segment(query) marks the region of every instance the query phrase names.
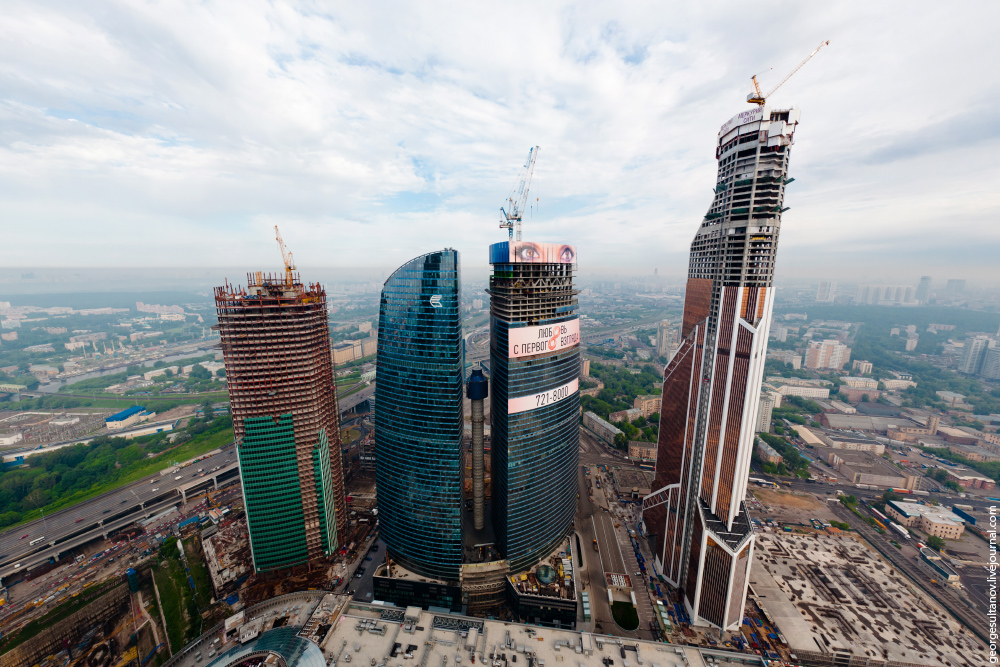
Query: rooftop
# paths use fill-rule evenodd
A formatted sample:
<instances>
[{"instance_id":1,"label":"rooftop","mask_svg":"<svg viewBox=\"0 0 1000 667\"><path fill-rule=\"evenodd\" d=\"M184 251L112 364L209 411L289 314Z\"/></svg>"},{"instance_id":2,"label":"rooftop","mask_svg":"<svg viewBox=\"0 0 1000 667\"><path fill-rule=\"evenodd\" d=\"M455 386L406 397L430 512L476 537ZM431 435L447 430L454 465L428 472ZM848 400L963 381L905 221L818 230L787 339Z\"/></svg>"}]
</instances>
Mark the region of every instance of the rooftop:
<instances>
[{"instance_id":1,"label":"rooftop","mask_svg":"<svg viewBox=\"0 0 1000 667\"><path fill-rule=\"evenodd\" d=\"M934 507L920 504L915 502L895 501L889 501L887 504L902 514L908 517L925 517L936 523L951 523L959 525L964 525L965 521L950 511L941 507Z\"/></svg>"}]
</instances>

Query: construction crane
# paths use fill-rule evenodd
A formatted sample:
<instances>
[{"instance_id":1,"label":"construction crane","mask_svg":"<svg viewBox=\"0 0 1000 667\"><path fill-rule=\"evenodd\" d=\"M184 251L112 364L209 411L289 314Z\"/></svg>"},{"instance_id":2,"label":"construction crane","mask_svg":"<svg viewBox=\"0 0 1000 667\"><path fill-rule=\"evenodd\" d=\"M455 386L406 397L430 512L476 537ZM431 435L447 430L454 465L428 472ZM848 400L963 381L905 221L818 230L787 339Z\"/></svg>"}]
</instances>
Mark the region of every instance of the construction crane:
<instances>
[{"instance_id":1,"label":"construction crane","mask_svg":"<svg viewBox=\"0 0 1000 667\"><path fill-rule=\"evenodd\" d=\"M296 269L292 252L288 250L284 243L277 225L275 225L276 239L283 258L285 269L285 278L286 284L291 285L293 284L293 272Z\"/></svg>"},{"instance_id":2,"label":"construction crane","mask_svg":"<svg viewBox=\"0 0 1000 667\"><path fill-rule=\"evenodd\" d=\"M540 147L535 146L529 150L528 158L521 171L517 181L507 197L507 204L509 211L501 207L502 218L499 227L508 229L510 239L514 239L516 230L516 240L521 241L521 226L523 213L529 190L536 158Z\"/></svg>"},{"instance_id":3,"label":"construction crane","mask_svg":"<svg viewBox=\"0 0 1000 667\"><path fill-rule=\"evenodd\" d=\"M767 98L771 97L782 85L824 47L829 44L829 40L820 43L818 47L814 50L793 69L775 86L766 94L762 93L756 74L752 78L754 92L750 93L747 98L748 103L764 106Z\"/></svg>"}]
</instances>

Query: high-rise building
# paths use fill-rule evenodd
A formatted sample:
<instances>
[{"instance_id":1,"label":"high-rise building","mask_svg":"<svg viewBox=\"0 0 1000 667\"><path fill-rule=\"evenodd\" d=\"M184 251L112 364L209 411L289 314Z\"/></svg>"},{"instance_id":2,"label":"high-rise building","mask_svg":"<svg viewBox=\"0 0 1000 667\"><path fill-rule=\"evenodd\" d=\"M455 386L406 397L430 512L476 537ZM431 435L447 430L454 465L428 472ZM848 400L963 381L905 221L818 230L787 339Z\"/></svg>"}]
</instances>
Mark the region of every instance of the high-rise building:
<instances>
[{"instance_id":1,"label":"high-rise building","mask_svg":"<svg viewBox=\"0 0 1000 667\"><path fill-rule=\"evenodd\" d=\"M757 417L756 432L770 432L772 414L775 407L780 404L781 395L775 392L771 392L763 391L760 396Z\"/></svg>"},{"instance_id":2,"label":"high-rise building","mask_svg":"<svg viewBox=\"0 0 1000 667\"><path fill-rule=\"evenodd\" d=\"M813 369L831 369L840 370L850 359L851 349L837 340L827 339L820 341L810 341L806 349L805 362L806 368Z\"/></svg>"},{"instance_id":3,"label":"high-rise building","mask_svg":"<svg viewBox=\"0 0 1000 667\"><path fill-rule=\"evenodd\" d=\"M672 324L669 320L661 320L657 325L657 347L656 351L658 356L665 357L669 357L670 346L674 341L673 333L674 331Z\"/></svg>"},{"instance_id":4,"label":"high-rise building","mask_svg":"<svg viewBox=\"0 0 1000 667\"><path fill-rule=\"evenodd\" d=\"M960 293L964 291L966 286L966 279L949 279L946 284L945 290L950 293Z\"/></svg>"},{"instance_id":5,"label":"high-rise building","mask_svg":"<svg viewBox=\"0 0 1000 667\"><path fill-rule=\"evenodd\" d=\"M459 253L449 248L415 258L397 269L385 282L381 296L379 314L375 428L376 450L376 481L378 490L380 533L390 555L398 564L419 575L457 583L463 558L462 462L464 366L460 306Z\"/></svg>"},{"instance_id":6,"label":"high-rise building","mask_svg":"<svg viewBox=\"0 0 1000 667\"><path fill-rule=\"evenodd\" d=\"M925 304L929 302L932 277L930 276L922 276L915 292L915 299L920 303Z\"/></svg>"},{"instance_id":7,"label":"high-rise building","mask_svg":"<svg viewBox=\"0 0 1000 667\"><path fill-rule=\"evenodd\" d=\"M969 336L965 342L965 346L957 370L962 373L973 375L979 374L982 369L987 350L996 346L994 338L986 335Z\"/></svg>"},{"instance_id":8,"label":"high-rise building","mask_svg":"<svg viewBox=\"0 0 1000 667\"><path fill-rule=\"evenodd\" d=\"M837 284L836 282L828 281L820 281L816 297L816 302L833 302L835 296Z\"/></svg>"},{"instance_id":9,"label":"high-rise building","mask_svg":"<svg viewBox=\"0 0 1000 667\"><path fill-rule=\"evenodd\" d=\"M490 245L490 325L492 510L497 549L514 573L527 568L554 549L568 532L576 511L580 394L579 318L574 312L578 304L573 282L577 251L570 245L509 241Z\"/></svg>"},{"instance_id":10,"label":"high-rise building","mask_svg":"<svg viewBox=\"0 0 1000 667\"><path fill-rule=\"evenodd\" d=\"M654 492L643 499L643 522L655 545L656 566L670 584L679 588L693 623L732 629L742 621L754 543L753 529L744 503L760 396L773 299L772 282L792 138L800 117L797 109L775 110L757 107L734 116L719 129L717 149L718 177L715 197L691 245L680 346L664 374Z\"/></svg>"},{"instance_id":11,"label":"high-rise building","mask_svg":"<svg viewBox=\"0 0 1000 667\"><path fill-rule=\"evenodd\" d=\"M996 380L1000 379L1000 348L995 347L993 348L988 348L985 352L980 372L981 376L986 379Z\"/></svg>"},{"instance_id":12,"label":"high-rise building","mask_svg":"<svg viewBox=\"0 0 1000 667\"><path fill-rule=\"evenodd\" d=\"M303 284L295 272L277 276L257 272L249 276L246 289L228 285L215 288L215 299L252 554L256 572L281 569L335 553L339 535L347 525L336 395L325 290L318 284Z\"/></svg>"}]
</instances>

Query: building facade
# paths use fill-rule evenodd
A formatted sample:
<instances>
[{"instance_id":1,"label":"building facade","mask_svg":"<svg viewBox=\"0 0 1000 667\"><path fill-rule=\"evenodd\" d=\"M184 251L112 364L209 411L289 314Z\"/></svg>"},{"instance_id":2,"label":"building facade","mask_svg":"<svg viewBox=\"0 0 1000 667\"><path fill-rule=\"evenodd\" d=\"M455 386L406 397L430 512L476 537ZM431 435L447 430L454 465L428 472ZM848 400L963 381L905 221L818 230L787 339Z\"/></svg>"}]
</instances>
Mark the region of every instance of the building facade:
<instances>
[{"instance_id":1,"label":"building facade","mask_svg":"<svg viewBox=\"0 0 1000 667\"><path fill-rule=\"evenodd\" d=\"M833 302L836 294L837 283L832 281L821 281L818 287L816 297L816 302Z\"/></svg>"},{"instance_id":2,"label":"building facade","mask_svg":"<svg viewBox=\"0 0 1000 667\"><path fill-rule=\"evenodd\" d=\"M772 415L774 408L780 404L781 395L774 392L762 391L760 397L755 430L758 432L770 432Z\"/></svg>"},{"instance_id":3,"label":"building facade","mask_svg":"<svg viewBox=\"0 0 1000 667\"><path fill-rule=\"evenodd\" d=\"M659 412L661 400L661 395L641 395L634 398L633 408L640 410L643 417L648 418L653 414Z\"/></svg>"},{"instance_id":4,"label":"building facade","mask_svg":"<svg viewBox=\"0 0 1000 667\"><path fill-rule=\"evenodd\" d=\"M377 454L375 464L379 506L380 534L391 557L408 570L429 577L457 583L463 558L462 438L463 434L464 363L460 307L459 252L448 249L420 256L401 266L385 282L380 299L376 383L375 441Z\"/></svg>"},{"instance_id":5,"label":"building facade","mask_svg":"<svg viewBox=\"0 0 1000 667\"><path fill-rule=\"evenodd\" d=\"M996 343L992 336L982 335L967 337L962 356L959 362L957 370L962 373L973 375L978 374L982 371L988 350L995 348Z\"/></svg>"},{"instance_id":6,"label":"building facade","mask_svg":"<svg viewBox=\"0 0 1000 667\"><path fill-rule=\"evenodd\" d=\"M589 411L584 413L583 418L583 422L584 426L592 431L601 440L610 446L614 446L614 437L623 433L623 432L615 426L594 413Z\"/></svg>"},{"instance_id":7,"label":"building facade","mask_svg":"<svg viewBox=\"0 0 1000 667\"><path fill-rule=\"evenodd\" d=\"M304 285L294 271L281 275L250 274L246 289L228 285L215 289L215 299L254 567L259 572L285 568L335 553L339 535L347 526L338 417L325 290L318 284Z\"/></svg>"},{"instance_id":8,"label":"building facade","mask_svg":"<svg viewBox=\"0 0 1000 667\"><path fill-rule=\"evenodd\" d=\"M681 589L684 603L694 623L730 629L742 621L754 545L754 533L743 500L747 486L773 301L772 283L791 144L800 113L796 110L774 110L760 107L736 115L719 129L717 149L718 178L713 201L692 242L679 349L665 369L654 492L642 500L645 530L654 537L656 565L670 584Z\"/></svg>"},{"instance_id":9,"label":"building facade","mask_svg":"<svg viewBox=\"0 0 1000 667\"><path fill-rule=\"evenodd\" d=\"M836 340L829 339L821 341L810 341L807 347L805 357L805 366L810 369L831 369L840 370L850 358L851 349Z\"/></svg>"},{"instance_id":10,"label":"building facade","mask_svg":"<svg viewBox=\"0 0 1000 667\"><path fill-rule=\"evenodd\" d=\"M577 249L568 245L510 241L490 245L490 311L492 508L497 550L509 561L511 573L531 566L560 543L572 523L576 508L580 396L579 318L574 312L578 306L573 280Z\"/></svg>"}]
</instances>

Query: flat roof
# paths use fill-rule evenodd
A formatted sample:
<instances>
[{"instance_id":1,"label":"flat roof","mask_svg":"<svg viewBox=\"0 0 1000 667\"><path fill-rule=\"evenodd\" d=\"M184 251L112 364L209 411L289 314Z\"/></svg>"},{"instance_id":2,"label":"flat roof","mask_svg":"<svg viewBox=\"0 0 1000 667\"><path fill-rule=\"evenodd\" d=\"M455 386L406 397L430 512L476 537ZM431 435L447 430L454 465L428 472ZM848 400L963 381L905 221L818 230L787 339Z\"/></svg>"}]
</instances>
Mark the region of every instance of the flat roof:
<instances>
[{"instance_id":1,"label":"flat roof","mask_svg":"<svg viewBox=\"0 0 1000 667\"><path fill-rule=\"evenodd\" d=\"M950 523L958 525L965 525L965 521L950 511L940 507L932 507L914 502L894 501L888 501L887 505L908 517L920 516L937 523Z\"/></svg>"}]
</instances>

